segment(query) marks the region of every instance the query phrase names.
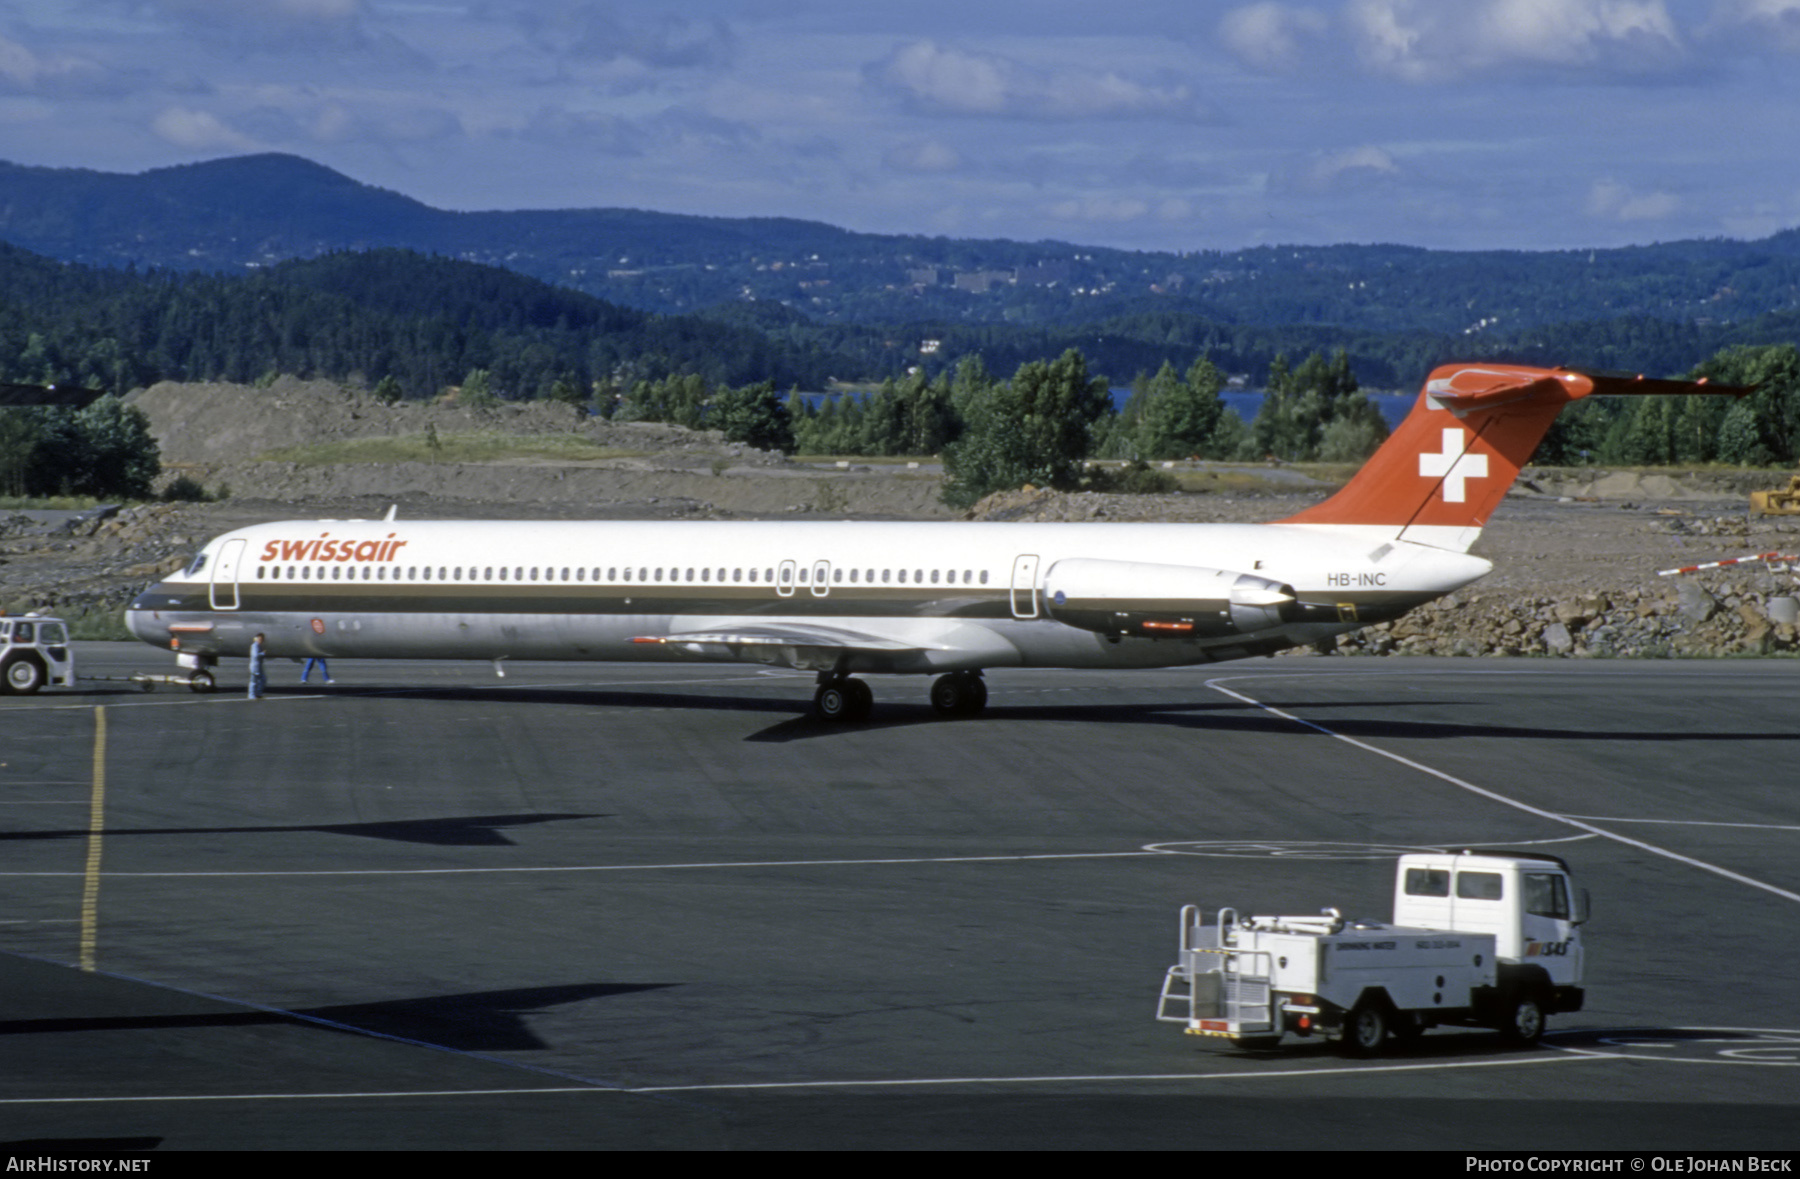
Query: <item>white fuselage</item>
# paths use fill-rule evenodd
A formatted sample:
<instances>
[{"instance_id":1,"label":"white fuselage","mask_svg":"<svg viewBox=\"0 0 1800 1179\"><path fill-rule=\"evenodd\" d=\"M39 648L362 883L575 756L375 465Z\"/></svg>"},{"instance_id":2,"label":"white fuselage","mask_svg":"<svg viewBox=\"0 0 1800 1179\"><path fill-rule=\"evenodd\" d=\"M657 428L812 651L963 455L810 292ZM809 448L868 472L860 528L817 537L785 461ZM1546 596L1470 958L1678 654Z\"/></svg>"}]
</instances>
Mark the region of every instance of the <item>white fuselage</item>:
<instances>
[{"instance_id":1,"label":"white fuselage","mask_svg":"<svg viewBox=\"0 0 1800 1179\"><path fill-rule=\"evenodd\" d=\"M1001 666L1155 667L1222 660L1307 643L1393 616L1486 574L1491 565L1476 556L1395 540L1396 529L1319 525L868 523L867 522L614 522L311 521L260 524L212 540L184 571L165 578L132 603L129 622L144 641L205 661L243 653L258 630L267 634L270 654L403 658L621 660L684 657L745 660L841 671L936 672ZM1134 580L1159 585L1242 582L1222 609L1219 602L1124 602ZM1116 628L1106 622L1112 597L1085 602L1081 614L1058 589L1059 576L1119 599ZM1231 604L1283 597L1251 584L1292 589L1292 606L1265 622Z\"/></svg>"}]
</instances>

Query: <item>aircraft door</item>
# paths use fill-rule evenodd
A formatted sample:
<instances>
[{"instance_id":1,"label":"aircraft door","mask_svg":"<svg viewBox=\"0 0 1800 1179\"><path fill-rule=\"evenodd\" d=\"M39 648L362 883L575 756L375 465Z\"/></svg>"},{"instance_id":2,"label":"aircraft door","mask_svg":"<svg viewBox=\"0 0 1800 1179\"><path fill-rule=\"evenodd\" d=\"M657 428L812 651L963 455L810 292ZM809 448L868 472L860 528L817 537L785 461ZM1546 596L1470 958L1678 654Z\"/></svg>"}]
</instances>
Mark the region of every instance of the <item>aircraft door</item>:
<instances>
[{"instance_id":1,"label":"aircraft door","mask_svg":"<svg viewBox=\"0 0 1800 1179\"><path fill-rule=\"evenodd\" d=\"M813 566L811 592L814 597L826 597L829 592L830 562L821 560L816 562Z\"/></svg>"},{"instance_id":2,"label":"aircraft door","mask_svg":"<svg viewBox=\"0 0 1800 1179\"><path fill-rule=\"evenodd\" d=\"M776 588L778 595L784 597L790 597L794 595L797 575L797 563L792 560L785 560L779 565Z\"/></svg>"},{"instance_id":3,"label":"aircraft door","mask_svg":"<svg viewBox=\"0 0 1800 1179\"><path fill-rule=\"evenodd\" d=\"M1038 555L1021 555L1015 558L1011 583L1011 608L1014 616L1023 619L1037 618L1038 614L1037 576L1039 561Z\"/></svg>"},{"instance_id":4,"label":"aircraft door","mask_svg":"<svg viewBox=\"0 0 1800 1179\"><path fill-rule=\"evenodd\" d=\"M212 608L216 610L236 610L239 605L237 581L238 571L247 542L242 539L235 539L224 545L213 565L210 598Z\"/></svg>"}]
</instances>

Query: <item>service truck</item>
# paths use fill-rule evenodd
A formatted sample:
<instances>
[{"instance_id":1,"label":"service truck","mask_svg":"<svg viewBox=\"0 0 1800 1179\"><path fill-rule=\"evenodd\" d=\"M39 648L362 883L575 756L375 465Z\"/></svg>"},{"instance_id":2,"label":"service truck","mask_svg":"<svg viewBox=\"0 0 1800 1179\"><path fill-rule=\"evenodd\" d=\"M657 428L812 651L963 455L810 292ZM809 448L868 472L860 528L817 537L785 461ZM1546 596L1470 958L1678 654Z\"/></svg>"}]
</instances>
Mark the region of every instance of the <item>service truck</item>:
<instances>
[{"instance_id":1,"label":"service truck","mask_svg":"<svg viewBox=\"0 0 1800 1179\"><path fill-rule=\"evenodd\" d=\"M1334 908L1315 916L1241 916L1232 908L1219 909L1214 924L1205 924L1198 904L1181 908L1179 961L1165 975L1156 1018L1186 1024L1188 1034L1226 1038L1245 1048L1274 1047L1285 1034L1333 1037L1353 1056L1379 1053L1390 1034L1406 1040L1436 1026L1488 1026L1519 1046L1536 1043L1550 1014L1580 1011L1583 1002L1581 924L1586 920L1587 897L1572 888L1572 875L1565 861L1539 852L1462 851L1403 854L1397 861L1392 922L1346 919Z\"/></svg>"},{"instance_id":2,"label":"service truck","mask_svg":"<svg viewBox=\"0 0 1800 1179\"><path fill-rule=\"evenodd\" d=\"M0 616L0 692L7 694L33 694L47 684L73 687L76 681L72 651L64 622L60 619L33 613L21 616Z\"/></svg>"}]
</instances>

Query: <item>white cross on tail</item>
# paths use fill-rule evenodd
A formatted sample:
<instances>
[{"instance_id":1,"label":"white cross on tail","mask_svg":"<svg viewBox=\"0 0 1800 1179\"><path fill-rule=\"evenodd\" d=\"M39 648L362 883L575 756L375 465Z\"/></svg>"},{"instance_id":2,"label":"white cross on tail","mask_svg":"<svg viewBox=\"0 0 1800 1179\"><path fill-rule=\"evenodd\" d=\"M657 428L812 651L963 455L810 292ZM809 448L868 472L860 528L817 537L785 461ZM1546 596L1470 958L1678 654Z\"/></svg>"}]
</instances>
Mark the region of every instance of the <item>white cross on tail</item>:
<instances>
[{"instance_id":1,"label":"white cross on tail","mask_svg":"<svg viewBox=\"0 0 1800 1179\"><path fill-rule=\"evenodd\" d=\"M1442 430L1443 448L1442 453L1420 453L1419 458L1419 474L1424 477L1443 477L1442 494L1445 503L1461 503L1465 501L1467 479L1487 477L1489 460L1485 454L1465 452L1465 433L1461 427L1447 427Z\"/></svg>"}]
</instances>

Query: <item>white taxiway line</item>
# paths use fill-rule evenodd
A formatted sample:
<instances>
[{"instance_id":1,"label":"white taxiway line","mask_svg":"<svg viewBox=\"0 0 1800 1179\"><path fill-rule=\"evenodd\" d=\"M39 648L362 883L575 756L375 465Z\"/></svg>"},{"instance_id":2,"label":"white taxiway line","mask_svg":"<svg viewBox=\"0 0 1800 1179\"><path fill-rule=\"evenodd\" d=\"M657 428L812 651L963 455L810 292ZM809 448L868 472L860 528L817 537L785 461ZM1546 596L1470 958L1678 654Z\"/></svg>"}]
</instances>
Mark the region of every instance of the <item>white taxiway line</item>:
<instances>
[{"instance_id":1,"label":"white taxiway line","mask_svg":"<svg viewBox=\"0 0 1800 1179\"><path fill-rule=\"evenodd\" d=\"M1130 1074L1092 1074L754 1082L624 1087L597 1082L585 1085L471 1089L289 1093L205 1094L0 1098L0 1106L73 1104L314 1100L563 1094L654 1095L780 1090L874 1089L1077 1084L1157 1084L1226 1081L1266 1081L1374 1074L1624 1060L1627 1056L1564 1054L1477 1061L1447 1062L1211 1073ZM510 1062L469 1053L479 1059L513 1067ZM424 1043L428 1047L463 1055L457 1050Z\"/></svg>"},{"instance_id":2,"label":"white taxiway line","mask_svg":"<svg viewBox=\"0 0 1800 1179\"><path fill-rule=\"evenodd\" d=\"M1261 710L1362 750L1402 765L1489 800L1550 821L1577 828L1603 838L1663 857L1800 904L1800 894L1682 854L1596 826L1575 817L1546 810L1477 785L1443 771L1344 734L1262 702L1225 686L1225 679L1206 680L1206 686ZM1235 676L1228 679L1267 678L1260 676Z\"/></svg>"}]
</instances>

